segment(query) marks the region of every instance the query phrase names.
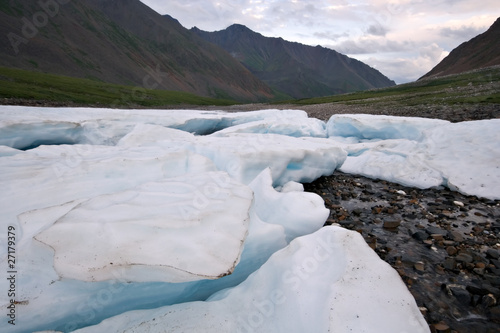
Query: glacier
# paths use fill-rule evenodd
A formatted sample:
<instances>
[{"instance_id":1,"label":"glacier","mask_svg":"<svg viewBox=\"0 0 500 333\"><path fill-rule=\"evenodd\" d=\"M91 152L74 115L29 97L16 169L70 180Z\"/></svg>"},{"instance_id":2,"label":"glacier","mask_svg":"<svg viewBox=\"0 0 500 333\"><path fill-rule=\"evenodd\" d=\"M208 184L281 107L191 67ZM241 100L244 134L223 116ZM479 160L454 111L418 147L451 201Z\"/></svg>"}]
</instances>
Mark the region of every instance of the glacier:
<instances>
[{"instance_id":1,"label":"glacier","mask_svg":"<svg viewBox=\"0 0 500 333\"><path fill-rule=\"evenodd\" d=\"M0 172L2 225L0 242L8 240L7 228L15 230L16 326L9 324L7 315L0 323L0 330L16 332L52 330L61 331L152 331L168 327L168 331L283 332L362 330L428 332L428 328L415 303L396 272L376 256L358 234L336 227L322 227L329 214L320 196L305 192L302 184L338 170L422 188L444 186L471 195L493 199L500 199L500 119L457 123L431 119L362 115L333 115L327 123L310 117L301 110L270 110L242 112L179 110L131 110L0 106ZM8 315L12 297L0 296L0 309ZM1 247L2 266L8 268L7 246ZM1 279L0 289L9 290L8 280Z\"/></svg>"}]
</instances>

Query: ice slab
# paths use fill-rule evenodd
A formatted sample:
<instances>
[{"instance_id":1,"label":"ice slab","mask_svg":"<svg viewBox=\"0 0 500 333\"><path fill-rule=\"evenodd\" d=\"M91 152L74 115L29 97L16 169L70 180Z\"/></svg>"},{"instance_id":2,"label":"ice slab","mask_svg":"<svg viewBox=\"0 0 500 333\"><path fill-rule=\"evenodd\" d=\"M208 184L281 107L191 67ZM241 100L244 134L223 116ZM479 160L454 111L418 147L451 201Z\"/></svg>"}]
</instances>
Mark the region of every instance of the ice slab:
<instances>
[{"instance_id":1,"label":"ice slab","mask_svg":"<svg viewBox=\"0 0 500 333\"><path fill-rule=\"evenodd\" d=\"M411 141L403 139L391 139L386 140L356 143L343 146L349 155L344 163L338 170L347 173L356 174L372 178L382 179L401 184L407 186L419 188L428 188L443 185L443 175L439 170L432 167L426 162L426 154L422 149L422 144L416 141Z\"/></svg>"},{"instance_id":2,"label":"ice slab","mask_svg":"<svg viewBox=\"0 0 500 333\"><path fill-rule=\"evenodd\" d=\"M54 250L54 266L60 277L88 281L114 280L120 271L130 282L162 281L167 282L183 282L204 279L215 279L232 273L239 259L247 232L248 212L254 195L249 188L236 182L223 173L195 174L148 183L130 190L95 197L80 203L34 237ZM40 210L30 219L47 220L45 210ZM227 180L222 183L216 183L220 179Z\"/></svg>"},{"instance_id":3,"label":"ice slab","mask_svg":"<svg viewBox=\"0 0 500 333\"><path fill-rule=\"evenodd\" d=\"M347 155L343 149L330 140L308 137L299 138L275 134L229 133L223 136L195 136L182 131L151 125L139 125L117 143L122 147L141 147L156 146L165 148L180 147L204 156L213 161L219 170L223 170L227 172L234 178L245 184L249 184L254 179L265 169L270 167L274 186L281 186L291 181L304 182L310 182L323 175L329 175L344 162Z\"/></svg>"},{"instance_id":4,"label":"ice slab","mask_svg":"<svg viewBox=\"0 0 500 333\"><path fill-rule=\"evenodd\" d=\"M464 122L446 125L432 129L426 132L422 142L426 160L429 166L441 172L446 186L461 193L493 199L500 199L500 119Z\"/></svg>"},{"instance_id":5,"label":"ice slab","mask_svg":"<svg viewBox=\"0 0 500 333\"><path fill-rule=\"evenodd\" d=\"M179 304L153 310L128 312L106 320L99 325L76 331L81 333L98 331L115 332L135 332L139 331L162 332L345 332L430 332L414 300L397 273L371 250L358 233L337 227L326 227L311 235L295 239L288 247L275 253L264 265L241 284L213 295L208 301Z\"/></svg>"},{"instance_id":6,"label":"ice slab","mask_svg":"<svg viewBox=\"0 0 500 333\"><path fill-rule=\"evenodd\" d=\"M327 133L325 123L319 119L298 117L299 118L288 118L272 119L250 122L244 124L232 126L216 132L211 135L216 136L225 136L229 134L240 133L269 134L279 134L294 137L327 137Z\"/></svg>"},{"instance_id":7,"label":"ice slab","mask_svg":"<svg viewBox=\"0 0 500 333\"><path fill-rule=\"evenodd\" d=\"M354 137L360 140L367 140L378 139L382 140L393 139L400 139L417 140L421 139L423 131L438 126L449 124L449 122L443 120L413 117L402 117L378 115L358 114L343 114L341 115L333 115L327 123L328 136L333 137L337 136L344 137Z\"/></svg>"},{"instance_id":8,"label":"ice slab","mask_svg":"<svg viewBox=\"0 0 500 333\"><path fill-rule=\"evenodd\" d=\"M149 124L178 129L199 135L207 135L232 126L261 121L270 124L274 122L292 123L298 128L312 128L326 134L323 121L308 118L307 113L299 110L267 110L244 112L202 111L188 110L130 110L83 108L54 108L11 106L0 106L0 145L26 149L45 143L55 144L60 143L114 145L121 138L128 133L138 124ZM301 122L311 124L310 126L300 126ZM279 129L287 130L286 126Z\"/></svg>"},{"instance_id":9,"label":"ice slab","mask_svg":"<svg viewBox=\"0 0 500 333\"><path fill-rule=\"evenodd\" d=\"M332 116L327 126L331 139L348 152L348 157L339 170L344 172L382 179L418 188L426 188L443 185L465 194L494 199L500 199L500 130L500 119L454 123L438 120L415 118L360 115Z\"/></svg>"}]
</instances>

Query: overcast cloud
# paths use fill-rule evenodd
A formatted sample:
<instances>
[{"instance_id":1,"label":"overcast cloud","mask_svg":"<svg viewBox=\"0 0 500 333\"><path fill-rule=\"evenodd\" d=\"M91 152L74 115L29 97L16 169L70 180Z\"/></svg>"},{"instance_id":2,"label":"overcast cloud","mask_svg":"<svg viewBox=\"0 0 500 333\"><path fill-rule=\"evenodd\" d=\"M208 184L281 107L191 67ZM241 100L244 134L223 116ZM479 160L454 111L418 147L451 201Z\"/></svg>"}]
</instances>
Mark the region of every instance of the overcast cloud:
<instances>
[{"instance_id":1,"label":"overcast cloud","mask_svg":"<svg viewBox=\"0 0 500 333\"><path fill-rule=\"evenodd\" d=\"M500 15L500 0L371 0L338 0L334 1L320 0L313 1L285 0L213 0L141 0L147 5L162 14L168 14L177 19L187 28L197 27L203 30L212 31L222 30L234 23L243 24L255 31L270 37L281 37L287 40L315 46L320 45L331 48L367 63L398 83L413 81L425 74L447 55L453 48L487 30Z\"/></svg>"}]
</instances>

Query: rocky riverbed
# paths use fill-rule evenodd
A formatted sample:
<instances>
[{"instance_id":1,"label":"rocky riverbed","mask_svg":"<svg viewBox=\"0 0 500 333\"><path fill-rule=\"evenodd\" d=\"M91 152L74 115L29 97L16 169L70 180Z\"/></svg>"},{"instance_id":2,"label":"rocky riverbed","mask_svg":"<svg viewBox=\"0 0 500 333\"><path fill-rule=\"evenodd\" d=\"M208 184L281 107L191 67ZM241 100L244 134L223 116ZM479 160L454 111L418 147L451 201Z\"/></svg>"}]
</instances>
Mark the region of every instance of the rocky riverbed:
<instances>
[{"instance_id":1,"label":"rocky riverbed","mask_svg":"<svg viewBox=\"0 0 500 333\"><path fill-rule=\"evenodd\" d=\"M346 228L360 232L378 255L396 269L414 296L433 332L500 332L500 202L462 195L444 188L436 188L423 190L405 187L397 184L336 172L331 176L321 178L310 184L305 185L306 190L317 193L324 198L326 206L331 212L327 224L338 224Z\"/></svg>"}]
</instances>

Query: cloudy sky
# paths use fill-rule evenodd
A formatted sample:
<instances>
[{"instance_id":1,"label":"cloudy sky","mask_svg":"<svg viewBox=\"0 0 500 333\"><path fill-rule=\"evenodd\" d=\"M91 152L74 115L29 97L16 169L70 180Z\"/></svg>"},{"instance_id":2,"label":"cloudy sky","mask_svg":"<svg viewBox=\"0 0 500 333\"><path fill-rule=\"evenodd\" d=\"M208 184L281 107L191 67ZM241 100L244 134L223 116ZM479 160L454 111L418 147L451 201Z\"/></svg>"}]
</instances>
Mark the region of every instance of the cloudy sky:
<instances>
[{"instance_id":1,"label":"cloudy sky","mask_svg":"<svg viewBox=\"0 0 500 333\"><path fill-rule=\"evenodd\" d=\"M453 49L462 43L487 30L500 15L500 0L494 0L304 0L267 0L141 0L146 4L161 14L168 14L179 20L181 24L187 28L195 26L203 30L212 31L222 30L234 23L242 24L267 37L278 37L314 46L319 45L330 48L367 63L398 83L414 81L431 69Z\"/></svg>"}]
</instances>

